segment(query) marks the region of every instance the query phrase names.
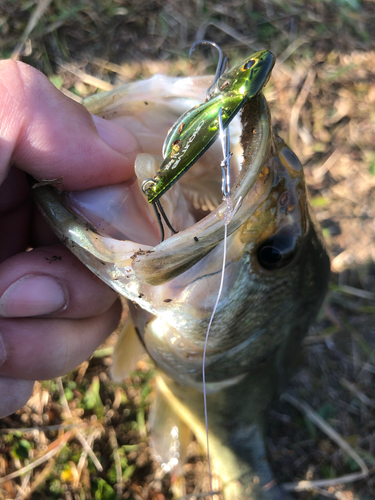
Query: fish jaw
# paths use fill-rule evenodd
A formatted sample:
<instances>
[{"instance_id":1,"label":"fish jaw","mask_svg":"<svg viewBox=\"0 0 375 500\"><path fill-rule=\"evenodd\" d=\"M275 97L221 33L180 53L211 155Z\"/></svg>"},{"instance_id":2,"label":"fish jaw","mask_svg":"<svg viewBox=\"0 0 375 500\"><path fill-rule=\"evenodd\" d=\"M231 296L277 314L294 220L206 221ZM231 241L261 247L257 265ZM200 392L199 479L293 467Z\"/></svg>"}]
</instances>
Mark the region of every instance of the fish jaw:
<instances>
[{"instance_id":1,"label":"fish jaw","mask_svg":"<svg viewBox=\"0 0 375 500\"><path fill-rule=\"evenodd\" d=\"M186 271L214 248L224 237L223 219L227 206L223 203L201 220L159 245L152 244L156 239L139 243L135 241L122 240L112 237L110 233L102 234L87 219L93 212L93 203L91 199L89 207L84 214L84 201L80 193L72 193L68 200L49 186L42 186L33 191L37 202L49 223L58 235L81 260L96 274L118 292L141 305L144 309L156 314L156 304L160 289L155 285L161 285ZM241 180L233 191L233 204L241 200L241 205L234 216L228 229L230 233L240 226L248 217L249 210L254 211L264 195L266 190L253 190L252 195L245 198L246 194L251 190L256 181L271 139L271 130L268 110L263 97L257 99L254 117L255 137L253 154L254 160L246 171L241 171ZM171 201L170 211L176 208L172 198L178 201L184 199L181 191L183 182L174 186L164 197L167 201ZM144 199L144 219L146 223L150 207ZM125 205L120 203L117 218L128 220L121 210ZM150 222L150 236L155 235L155 225ZM71 209L78 197L82 198L78 199L79 211ZM171 219L173 225L175 215L179 215L182 211L174 210ZM211 159L216 157L215 149L210 148ZM125 188L134 192L134 184ZM100 189L96 189L94 195L100 197ZM110 192L107 186L104 191ZM140 206L136 199L135 203ZM197 170L199 174L199 164Z\"/></svg>"}]
</instances>

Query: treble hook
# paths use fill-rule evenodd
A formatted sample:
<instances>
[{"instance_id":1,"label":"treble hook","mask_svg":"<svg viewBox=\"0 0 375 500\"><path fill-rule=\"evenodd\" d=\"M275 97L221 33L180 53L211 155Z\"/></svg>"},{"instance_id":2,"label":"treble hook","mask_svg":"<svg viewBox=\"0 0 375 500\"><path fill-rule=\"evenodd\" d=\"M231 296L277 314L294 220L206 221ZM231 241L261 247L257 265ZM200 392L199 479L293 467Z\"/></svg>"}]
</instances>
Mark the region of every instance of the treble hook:
<instances>
[{"instance_id":1,"label":"treble hook","mask_svg":"<svg viewBox=\"0 0 375 500\"><path fill-rule=\"evenodd\" d=\"M211 41L203 40L201 41L197 41L191 46L189 54L189 59L196 46L200 44L211 45L216 48L219 52L219 59L216 70L214 80L211 86L207 89L206 94L206 100L208 100L212 89L215 85L218 80L224 72L224 69L227 62L227 56L223 54L221 48L215 43Z\"/></svg>"},{"instance_id":2,"label":"treble hook","mask_svg":"<svg viewBox=\"0 0 375 500\"><path fill-rule=\"evenodd\" d=\"M159 244L163 242L165 236L163 224L161 219L163 218L166 224L173 234L177 234L179 232L174 229L169 220L159 200L155 200L152 204L156 217L158 224L160 229L161 237ZM156 180L152 178L148 178L143 181L141 187L143 193L147 195L147 185L151 183L151 184L155 184Z\"/></svg>"}]
</instances>

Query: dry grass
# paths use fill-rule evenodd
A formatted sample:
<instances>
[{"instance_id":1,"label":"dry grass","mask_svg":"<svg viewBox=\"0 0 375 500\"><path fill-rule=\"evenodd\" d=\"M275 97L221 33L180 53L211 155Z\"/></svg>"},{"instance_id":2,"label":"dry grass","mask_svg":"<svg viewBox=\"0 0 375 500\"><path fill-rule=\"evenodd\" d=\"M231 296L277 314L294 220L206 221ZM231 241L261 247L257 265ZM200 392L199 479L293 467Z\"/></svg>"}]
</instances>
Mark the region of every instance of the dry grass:
<instances>
[{"instance_id":1,"label":"dry grass","mask_svg":"<svg viewBox=\"0 0 375 500\"><path fill-rule=\"evenodd\" d=\"M330 480L359 471L358 463L324 431L288 402L291 398L277 402L270 412L268 442L270 455L278 482L289 483L299 480L326 480L311 490L294 493L299 500L327 498L368 500L375 497L374 475L375 465L375 304L375 152L375 51L373 35L375 26L375 4L369 1L339 0L309 2L300 0L224 1L88 0L41 2L3 0L0 15L0 56L17 57L46 73L53 83L71 96L80 98L124 82L147 77L159 72L171 75L188 75L213 71L215 62L211 53L190 62L186 57L193 40L204 38L215 40L229 55L232 62L257 48L270 48L279 58L266 92L276 128L303 161L313 206L332 257L332 284L319 319L307 338L303 368L292 380L288 393L310 405L362 459L368 470L364 479L345 485ZM145 432L152 381L152 372L147 364L121 387L113 385L106 374L110 358L107 351L102 352L64 378L62 383L54 381L37 384L34 396L25 409L0 422L0 498L37 499L106 499L124 498L160 500L171 497L170 478L156 479ZM193 443L184 483L180 489L192 495L205 469L204 461ZM96 469L91 447L104 470Z\"/></svg>"}]
</instances>

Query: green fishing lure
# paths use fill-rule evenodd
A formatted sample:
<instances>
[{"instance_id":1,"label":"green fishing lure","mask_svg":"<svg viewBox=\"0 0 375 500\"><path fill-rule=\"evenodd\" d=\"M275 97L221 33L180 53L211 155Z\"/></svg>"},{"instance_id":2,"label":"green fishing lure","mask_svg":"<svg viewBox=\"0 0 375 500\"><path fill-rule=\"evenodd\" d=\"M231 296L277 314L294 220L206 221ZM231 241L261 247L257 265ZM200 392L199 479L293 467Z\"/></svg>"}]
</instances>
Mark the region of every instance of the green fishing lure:
<instances>
[{"instance_id":1,"label":"green fishing lure","mask_svg":"<svg viewBox=\"0 0 375 500\"><path fill-rule=\"evenodd\" d=\"M257 95L267 82L275 62L272 52L265 50L252 54L252 56L230 70L222 74L214 86L205 102L189 110L180 117L170 130L164 142L163 151L164 160L154 179L147 179L143 185L143 190L147 196L149 203L155 203L203 154L214 142L219 134L219 110L221 109L223 127L226 128L247 101Z\"/></svg>"}]
</instances>

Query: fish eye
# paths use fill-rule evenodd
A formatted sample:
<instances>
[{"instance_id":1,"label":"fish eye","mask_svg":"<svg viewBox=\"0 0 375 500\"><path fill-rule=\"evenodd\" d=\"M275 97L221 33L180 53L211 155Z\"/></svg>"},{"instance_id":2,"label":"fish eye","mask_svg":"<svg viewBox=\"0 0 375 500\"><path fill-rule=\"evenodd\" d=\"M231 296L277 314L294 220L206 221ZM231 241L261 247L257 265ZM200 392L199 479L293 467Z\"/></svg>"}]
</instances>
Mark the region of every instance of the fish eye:
<instances>
[{"instance_id":1,"label":"fish eye","mask_svg":"<svg viewBox=\"0 0 375 500\"><path fill-rule=\"evenodd\" d=\"M268 270L280 269L290 263L295 255L298 247L298 237L289 230L281 230L261 244L257 252L257 257L259 262L262 267Z\"/></svg>"},{"instance_id":2,"label":"fish eye","mask_svg":"<svg viewBox=\"0 0 375 500\"><path fill-rule=\"evenodd\" d=\"M247 70L251 68L256 62L256 61L252 59L253 60L251 60L244 64L243 69L243 70Z\"/></svg>"}]
</instances>

